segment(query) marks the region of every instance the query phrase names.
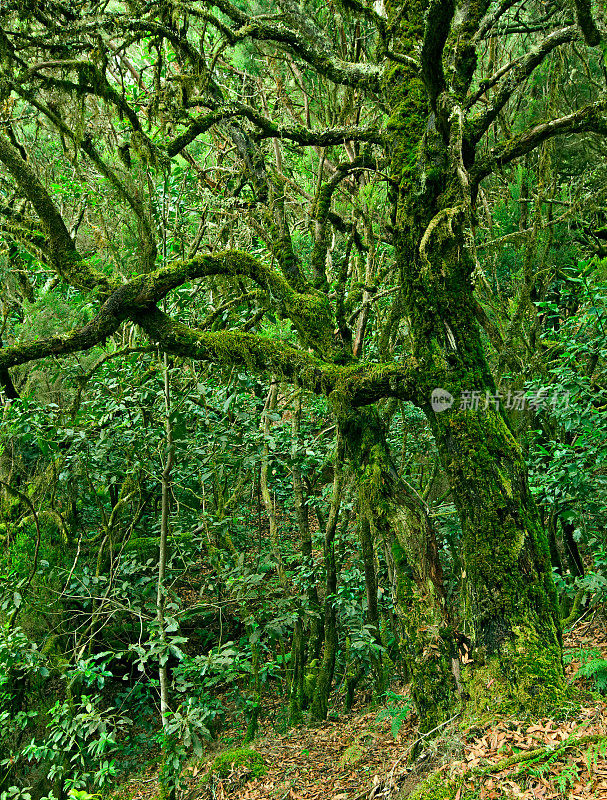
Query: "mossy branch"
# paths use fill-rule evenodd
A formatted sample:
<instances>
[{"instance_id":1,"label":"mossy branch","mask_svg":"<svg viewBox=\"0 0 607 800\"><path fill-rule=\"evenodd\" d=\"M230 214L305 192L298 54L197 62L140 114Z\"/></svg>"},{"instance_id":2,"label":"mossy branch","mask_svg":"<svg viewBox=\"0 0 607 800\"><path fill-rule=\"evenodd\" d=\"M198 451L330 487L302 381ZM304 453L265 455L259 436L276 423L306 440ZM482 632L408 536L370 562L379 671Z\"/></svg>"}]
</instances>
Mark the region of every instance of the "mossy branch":
<instances>
[{"instance_id":1,"label":"mossy branch","mask_svg":"<svg viewBox=\"0 0 607 800\"><path fill-rule=\"evenodd\" d=\"M99 288L108 292L111 288L111 283L106 276L90 267L80 256L61 215L55 206L49 194L30 165L23 160L19 152L4 136L0 134L0 160L16 181L20 189L33 206L48 234L50 255L59 273L74 286L89 288Z\"/></svg>"},{"instance_id":2,"label":"mossy branch","mask_svg":"<svg viewBox=\"0 0 607 800\"><path fill-rule=\"evenodd\" d=\"M344 141L357 141L384 144L384 136L378 124L345 126L318 130L312 130L302 125L287 125L279 124L266 117L248 104L234 101L194 120L184 133L175 138L167 148L167 154L172 157L180 152L200 135L210 129L213 125L230 118L243 117L253 123L258 129L255 139L278 138L294 142L303 146L323 147L343 144ZM203 105L209 102L207 98L193 97L189 103Z\"/></svg>"},{"instance_id":3,"label":"mossy branch","mask_svg":"<svg viewBox=\"0 0 607 800\"><path fill-rule=\"evenodd\" d=\"M430 269L431 263L427 255L427 249L431 236L437 229L441 223L445 222L448 230L449 236L454 238L454 233L452 227L452 221L457 215L464 212L464 206L461 204L454 207L441 209L431 220L425 230L420 242L419 249L419 253L423 263Z\"/></svg>"},{"instance_id":4,"label":"mossy branch","mask_svg":"<svg viewBox=\"0 0 607 800\"><path fill-rule=\"evenodd\" d=\"M437 97L443 92L446 87L445 77L443 67L443 52L455 10L455 3L451 0L431 0L428 7L423 42L421 52L421 63L424 80L431 103L435 107Z\"/></svg>"},{"instance_id":5,"label":"mossy branch","mask_svg":"<svg viewBox=\"0 0 607 800\"><path fill-rule=\"evenodd\" d=\"M113 169L103 160L95 147L90 136L80 137L67 125L57 111L52 109L40 101L34 92L28 91L17 85L13 85L13 89L29 103L48 118L64 136L73 142L76 147L80 147L89 158L100 174L104 176L116 191L119 196L128 204L138 218L141 226L146 265L148 270L153 269L156 259L157 251L155 239L149 215L136 195L129 191Z\"/></svg>"},{"instance_id":6,"label":"mossy branch","mask_svg":"<svg viewBox=\"0 0 607 800\"><path fill-rule=\"evenodd\" d=\"M473 37L472 42L477 44L485 38L487 34L496 24L503 15L514 5L519 1L517 0L503 0L496 8L486 13L479 25Z\"/></svg>"},{"instance_id":7,"label":"mossy branch","mask_svg":"<svg viewBox=\"0 0 607 800\"><path fill-rule=\"evenodd\" d=\"M561 744L555 747L548 746L529 751L525 751L517 753L497 763L481 769L474 770L473 775L481 777L493 773L498 773L505 769L528 761L539 760L543 757L549 757L560 754L569 749L607 740L604 735L593 734L565 741Z\"/></svg>"},{"instance_id":8,"label":"mossy branch","mask_svg":"<svg viewBox=\"0 0 607 800\"><path fill-rule=\"evenodd\" d=\"M326 288L328 284L325 270L328 248L327 231L333 194L339 185L351 172L368 168L373 169L376 165L366 155L356 157L352 162L340 164L331 178L319 187L313 205L312 216L315 221L314 240L314 245L311 257L311 263L315 285L319 288Z\"/></svg>"},{"instance_id":9,"label":"mossy branch","mask_svg":"<svg viewBox=\"0 0 607 800\"><path fill-rule=\"evenodd\" d=\"M583 34L585 40L588 45L594 47L600 44L601 40L601 35L592 14L591 5L590 0L574 0L576 9L576 15L578 24Z\"/></svg>"},{"instance_id":10,"label":"mossy branch","mask_svg":"<svg viewBox=\"0 0 607 800\"><path fill-rule=\"evenodd\" d=\"M478 58L477 45L475 37L484 20L486 12L491 4L490 0L465 0L458 4L458 20L452 25L450 36L445 48L450 58L449 71L452 75L451 82L451 88L454 95L461 101L467 96L477 66Z\"/></svg>"},{"instance_id":11,"label":"mossy branch","mask_svg":"<svg viewBox=\"0 0 607 800\"><path fill-rule=\"evenodd\" d=\"M546 58L554 50L561 45L575 39L577 32L575 26L569 26L555 30L524 57L516 62L499 84L491 102L484 112L476 119L472 121L472 138L477 143L489 128L514 93Z\"/></svg>"},{"instance_id":12,"label":"mossy branch","mask_svg":"<svg viewBox=\"0 0 607 800\"><path fill-rule=\"evenodd\" d=\"M390 396L417 402L416 381L418 366L414 359L387 367L375 364L344 366L329 364L306 352L283 342L278 342L252 334L233 331L217 332L198 331L174 320L156 308L134 315L134 319L144 331L162 350L183 357L209 361L224 365L241 366L253 373L263 375L274 374L281 380L299 385L306 390L319 395L331 396L335 401L355 407L371 404L383 397Z\"/></svg>"},{"instance_id":13,"label":"mossy branch","mask_svg":"<svg viewBox=\"0 0 607 800\"><path fill-rule=\"evenodd\" d=\"M42 359L49 356L59 356L87 350L103 342L117 331L122 322L127 319L132 310L132 306L127 302L120 303L121 296L128 293L130 286L126 286L119 290L104 304L96 317L88 324L65 335L57 335L36 341L0 348L0 371L23 364Z\"/></svg>"},{"instance_id":14,"label":"mossy branch","mask_svg":"<svg viewBox=\"0 0 607 800\"><path fill-rule=\"evenodd\" d=\"M249 36L253 39L264 41L268 40L287 45L305 61L337 84L378 89L382 68L376 65L364 63L353 63L344 61L336 55L325 36L302 15L291 3L289 8L288 21L296 24L299 30L281 23L259 17L251 17L228 0L218 0L217 7L225 14L240 25L247 25Z\"/></svg>"},{"instance_id":15,"label":"mossy branch","mask_svg":"<svg viewBox=\"0 0 607 800\"><path fill-rule=\"evenodd\" d=\"M555 136L579 132L593 132L603 135L607 135L607 98L602 98L568 115L536 125L520 134L500 143L492 149L489 155L479 160L472 171L473 184L476 184L495 170L532 151L544 141Z\"/></svg>"}]
</instances>

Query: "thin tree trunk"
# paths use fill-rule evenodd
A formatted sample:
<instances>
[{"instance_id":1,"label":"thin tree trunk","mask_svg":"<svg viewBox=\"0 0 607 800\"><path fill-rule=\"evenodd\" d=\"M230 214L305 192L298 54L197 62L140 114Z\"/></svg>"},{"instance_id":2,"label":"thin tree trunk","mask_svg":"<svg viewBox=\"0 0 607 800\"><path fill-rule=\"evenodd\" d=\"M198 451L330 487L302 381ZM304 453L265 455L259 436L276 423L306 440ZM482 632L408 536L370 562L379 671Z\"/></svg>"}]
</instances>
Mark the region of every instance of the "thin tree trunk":
<instances>
[{"instance_id":1,"label":"thin tree trunk","mask_svg":"<svg viewBox=\"0 0 607 800\"><path fill-rule=\"evenodd\" d=\"M161 478L161 517L156 605L157 621L161 646L160 651L159 677L160 695L160 712L162 728L166 731L169 721L169 686L166 645L165 597L166 591L165 582L168 551L169 518L170 504L171 476L174 458L173 428L171 418L170 373L167 354L163 357L164 379L165 421L165 439L166 449L165 462ZM163 767L161 771L164 776L160 782L162 791L166 800L174 800L176 789L172 767L168 763L169 754L166 739L163 746Z\"/></svg>"},{"instance_id":2,"label":"thin tree trunk","mask_svg":"<svg viewBox=\"0 0 607 800\"><path fill-rule=\"evenodd\" d=\"M275 504L268 487L269 451L270 419L270 415L276 408L278 389L278 383L273 380L267 396L264 412L264 439L263 452L260 473L260 487L262 498L268 519L270 531L270 541L280 584L284 589L287 585L287 581L280 550Z\"/></svg>"},{"instance_id":3,"label":"thin tree trunk","mask_svg":"<svg viewBox=\"0 0 607 800\"><path fill-rule=\"evenodd\" d=\"M292 472L294 505L300 537L302 561L306 574L306 584L305 589L308 607L300 616L295 626L292 650L292 682L290 696L290 714L293 723L301 720L301 713L306 704L306 694L304 690L304 678L306 667L306 649L308 654L308 662L314 661L318 656L322 642L323 624L312 555L312 539L309 524L307 500L304 495L303 483L299 460L301 446L300 435L301 415L302 411L301 392L296 399L292 422Z\"/></svg>"},{"instance_id":4,"label":"thin tree trunk","mask_svg":"<svg viewBox=\"0 0 607 800\"><path fill-rule=\"evenodd\" d=\"M157 610L157 619L161 636L164 641L165 615L165 584L168 549L169 515L170 505L171 475L174 457L173 431L171 419L170 376L167 356L164 355L164 374L165 426L166 458L161 480L161 518L156 606ZM162 723L165 728L167 721L166 716L169 710L168 676L166 663L160 665L159 671L161 714Z\"/></svg>"},{"instance_id":5,"label":"thin tree trunk","mask_svg":"<svg viewBox=\"0 0 607 800\"><path fill-rule=\"evenodd\" d=\"M372 628L375 641L380 649L382 645L378 607L377 584L375 565L375 553L371 527L368 518L364 512L360 513L359 524L359 534L363 559L367 602L367 619ZM376 677L376 690L379 695L386 690L386 679L381 648L373 658Z\"/></svg>"},{"instance_id":6,"label":"thin tree trunk","mask_svg":"<svg viewBox=\"0 0 607 800\"><path fill-rule=\"evenodd\" d=\"M335 549L335 537L341 504L344 483L342 467L343 459L343 450L341 437L338 426L336 454L334 464L334 476L330 510L326 525L324 541L324 557L326 573L326 583L324 603L324 648L322 661L320 665L311 707L311 716L319 721L327 718L328 702L333 676L337 646L337 625L335 605L335 598L337 590L337 569Z\"/></svg>"}]
</instances>

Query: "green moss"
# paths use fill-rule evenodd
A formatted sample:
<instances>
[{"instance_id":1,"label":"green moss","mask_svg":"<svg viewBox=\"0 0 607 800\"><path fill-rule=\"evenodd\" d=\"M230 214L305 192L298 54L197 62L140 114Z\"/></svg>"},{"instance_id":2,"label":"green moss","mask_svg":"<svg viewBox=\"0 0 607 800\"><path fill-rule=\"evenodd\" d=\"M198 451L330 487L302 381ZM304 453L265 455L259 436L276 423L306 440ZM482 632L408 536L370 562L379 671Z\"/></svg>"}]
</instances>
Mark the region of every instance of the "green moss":
<instances>
[{"instance_id":1,"label":"green moss","mask_svg":"<svg viewBox=\"0 0 607 800\"><path fill-rule=\"evenodd\" d=\"M428 117L428 98L426 88L422 79L414 68L397 62L393 62L384 70L383 87L390 111L390 116L385 129L393 143L392 152L392 172L394 184L407 192L417 162L421 144ZM406 0L400 4L387 1L386 6L389 26L394 26L394 49L403 55L416 59L418 46L423 37L424 20L427 4L416 0Z\"/></svg>"},{"instance_id":2,"label":"green moss","mask_svg":"<svg viewBox=\"0 0 607 800\"><path fill-rule=\"evenodd\" d=\"M335 348L334 344L333 333L335 326L332 316L330 302L327 296L319 292L306 294L297 294L291 297L287 308L289 316L301 337L303 343L325 357L329 356Z\"/></svg>"},{"instance_id":3,"label":"green moss","mask_svg":"<svg viewBox=\"0 0 607 800\"><path fill-rule=\"evenodd\" d=\"M267 771L263 758L258 752L250 748L242 747L225 751L217 756L212 762L203 779L203 783L212 783L215 778L225 779L233 776L239 784L243 784L249 779L262 777Z\"/></svg>"},{"instance_id":4,"label":"green moss","mask_svg":"<svg viewBox=\"0 0 607 800\"><path fill-rule=\"evenodd\" d=\"M365 755L365 750L359 743L354 743L347 748L339 759L339 766L341 767L352 766L357 764L362 761Z\"/></svg>"},{"instance_id":5,"label":"green moss","mask_svg":"<svg viewBox=\"0 0 607 800\"><path fill-rule=\"evenodd\" d=\"M514 699L512 689L497 660L493 658L489 663L482 665L475 664L473 668L463 668L462 677L468 694L470 698L466 706L465 720L492 720L520 712Z\"/></svg>"},{"instance_id":6,"label":"green moss","mask_svg":"<svg viewBox=\"0 0 607 800\"><path fill-rule=\"evenodd\" d=\"M386 441L384 428L375 408L355 409L345 418L340 419L342 435L347 444L348 456L357 474L360 504L373 528L375 537L382 539L391 550L397 589L396 603L403 636L401 652L411 677L411 691L420 720L420 729L425 732L433 729L447 717L456 703L456 686L452 670L452 660L455 656L453 632L445 623L444 601L435 562L429 557L432 533L428 528L422 511L398 480Z\"/></svg>"},{"instance_id":7,"label":"green moss","mask_svg":"<svg viewBox=\"0 0 607 800\"><path fill-rule=\"evenodd\" d=\"M561 647L557 641L550 641L547 637L539 638L537 625L521 625L513 627L513 637L506 646L505 653L511 657L514 675L515 696L520 704L527 712L537 716L545 716L562 709L565 702L572 699L574 690L565 683L561 662Z\"/></svg>"},{"instance_id":8,"label":"green moss","mask_svg":"<svg viewBox=\"0 0 607 800\"><path fill-rule=\"evenodd\" d=\"M541 641L534 627L515 626L500 654L487 657L485 663L476 663L473 672L464 673L463 678L470 699L466 707L466 718L489 719L511 716L529 716L534 717L553 716L576 703L576 689L566 684L560 665L560 647L555 643L551 646ZM483 654L479 653L479 662Z\"/></svg>"},{"instance_id":9,"label":"green moss","mask_svg":"<svg viewBox=\"0 0 607 800\"><path fill-rule=\"evenodd\" d=\"M433 773L430 777L423 781L421 785L410 794L408 796L408 800L453 800L459 787L458 783L446 781L444 775L440 773ZM405 796L401 795L398 800L405 800Z\"/></svg>"}]
</instances>

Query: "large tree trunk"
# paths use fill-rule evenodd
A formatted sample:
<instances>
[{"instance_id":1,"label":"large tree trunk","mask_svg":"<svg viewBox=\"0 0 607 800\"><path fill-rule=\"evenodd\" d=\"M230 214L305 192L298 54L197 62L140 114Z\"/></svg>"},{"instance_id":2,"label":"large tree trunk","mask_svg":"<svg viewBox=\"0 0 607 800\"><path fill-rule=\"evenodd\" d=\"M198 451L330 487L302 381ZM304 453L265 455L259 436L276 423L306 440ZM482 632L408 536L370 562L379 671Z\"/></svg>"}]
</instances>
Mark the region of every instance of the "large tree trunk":
<instances>
[{"instance_id":1,"label":"large tree trunk","mask_svg":"<svg viewBox=\"0 0 607 800\"><path fill-rule=\"evenodd\" d=\"M472 261L466 250L463 223L445 209L438 208L434 220L442 213L444 219L423 245L400 251L401 260L407 257L406 274L412 338L420 368L420 402L430 422L459 514L462 528L462 587L464 631L475 643L475 674L467 688L474 702L494 708L496 695L538 713L559 704L565 690L561 659L560 617L550 566L549 546L530 492L524 458L505 414L504 399L499 397L486 360L475 315L472 282ZM450 409L432 409L431 396L436 388L444 389L454 398Z\"/></svg>"},{"instance_id":2,"label":"large tree trunk","mask_svg":"<svg viewBox=\"0 0 607 800\"><path fill-rule=\"evenodd\" d=\"M462 525L462 585L464 632L474 641L474 675L465 675L465 687L474 702L495 709L498 698L533 711L547 710L561 701L565 688L562 666L559 611L551 575L548 544L528 487L526 465L501 403L494 405L495 385L486 359L475 312L474 283L475 257L472 231L474 194L468 171L474 161L474 145L465 126L460 96L465 95L476 63L473 44L466 51L466 30L462 30L452 91L447 92L441 56L455 6L447 3L431 25L424 15L428 5L418 0L385 3L389 19L396 32L394 46L403 58L386 71L384 87L391 113L388 128L392 135L392 167L394 199L394 239L413 354L419 366L418 403L429 419ZM455 398L450 408L434 411L431 404L432 391L440 388ZM460 401L464 393L478 392L479 407L463 407ZM407 61L417 58L415 42L423 40L421 72ZM465 9L469 22L476 12L471 4ZM489 4L482 2L477 9L481 16Z\"/></svg>"}]
</instances>

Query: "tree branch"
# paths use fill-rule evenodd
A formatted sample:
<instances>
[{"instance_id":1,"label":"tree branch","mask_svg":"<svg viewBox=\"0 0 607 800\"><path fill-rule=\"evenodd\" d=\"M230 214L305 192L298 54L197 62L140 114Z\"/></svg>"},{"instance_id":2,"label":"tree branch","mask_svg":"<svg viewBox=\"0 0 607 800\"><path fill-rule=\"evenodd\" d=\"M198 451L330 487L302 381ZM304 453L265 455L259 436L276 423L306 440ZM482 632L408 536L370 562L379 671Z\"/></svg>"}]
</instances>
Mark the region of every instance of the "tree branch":
<instances>
[{"instance_id":1,"label":"tree branch","mask_svg":"<svg viewBox=\"0 0 607 800\"><path fill-rule=\"evenodd\" d=\"M554 136L580 132L593 132L607 136L607 97L598 101L588 105L569 115L534 126L521 134L499 144L487 156L478 159L471 173L472 181L475 185L498 167L505 165L533 150L542 142Z\"/></svg>"},{"instance_id":2,"label":"tree branch","mask_svg":"<svg viewBox=\"0 0 607 800\"><path fill-rule=\"evenodd\" d=\"M475 36L490 4L490 0L465 0L458 4L458 12L461 16L461 21L453 27L451 42L448 46L453 45L453 71L452 86L455 93L461 101L466 95L469 90L477 64L477 44L475 40Z\"/></svg>"},{"instance_id":3,"label":"tree branch","mask_svg":"<svg viewBox=\"0 0 607 800\"><path fill-rule=\"evenodd\" d=\"M29 164L22 159L20 154L4 136L0 134L0 160L16 181L24 195L31 203L45 228L48 236L50 256L59 273L74 286L92 289L97 288L109 293L114 286L106 276L90 267L80 256L60 214L47 191Z\"/></svg>"},{"instance_id":4,"label":"tree branch","mask_svg":"<svg viewBox=\"0 0 607 800\"><path fill-rule=\"evenodd\" d=\"M53 336L42 340L0 348L0 372L19 365L42 359L49 356L59 356L87 350L103 342L117 331L122 322L129 317L132 307L124 295L128 295L129 285L119 288L103 306L97 316L89 323L83 327L64 335Z\"/></svg>"},{"instance_id":5,"label":"tree branch","mask_svg":"<svg viewBox=\"0 0 607 800\"><path fill-rule=\"evenodd\" d=\"M600 44L601 39L601 35L592 15L590 0L574 0L576 9L576 15L578 24L583 34L586 43L590 46L594 47Z\"/></svg>"},{"instance_id":6,"label":"tree branch","mask_svg":"<svg viewBox=\"0 0 607 800\"><path fill-rule=\"evenodd\" d=\"M269 40L288 45L292 50L321 74L326 75L333 83L377 89L381 78L382 69L376 65L345 62L337 57L326 39L315 26L305 26L305 31L296 31L283 24L249 16L228 0L217 0L216 5L226 15L242 26L247 26L247 32L251 39Z\"/></svg>"},{"instance_id":7,"label":"tree branch","mask_svg":"<svg viewBox=\"0 0 607 800\"><path fill-rule=\"evenodd\" d=\"M421 52L421 62L422 72L431 103L436 112L436 99L444 90L446 86L442 60L444 47L449 33L455 9L455 3L451 0L431 0L428 8Z\"/></svg>"},{"instance_id":8,"label":"tree branch","mask_svg":"<svg viewBox=\"0 0 607 800\"><path fill-rule=\"evenodd\" d=\"M141 201L127 189L116 173L101 157L94 146L90 134L79 138L57 113L39 101L33 92L25 90L17 85L10 84L13 90L17 93L35 108L47 117L52 124L65 136L82 149L94 165L100 174L104 176L122 198L130 207L137 217L141 225L146 270L154 269L157 253L156 243L149 216L146 212Z\"/></svg>"},{"instance_id":9,"label":"tree branch","mask_svg":"<svg viewBox=\"0 0 607 800\"><path fill-rule=\"evenodd\" d=\"M554 49L564 43L572 41L577 36L577 30L573 25L554 31L517 63L513 67L497 88L493 101L485 111L471 123L473 141L478 142L482 136L488 129L513 94Z\"/></svg>"},{"instance_id":10,"label":"tree branch","mask_svg":"<svg viewBox=\"0 0 607 800\"><path fill-rule=\"evenodd\" d=\"M135 315L134 320L161 349L174 355L226 365L241 366L254 373L265 375L271 373L290 383L296 382L304 389L354 407L369 405L386 396L415 401L417 396L417 365L413 359L405 364L397 364L390 366L367 364L352 366L340 366L326 363L302 350L255 335L232 331L220 332L205 332L194 330L172 319L155 308Z\"/></svg>"},{"instance_id":11,"label":"tree branch","mask_svg":"<svg viewBox=\"0 0 607 800\"><path fill-rule=\"evenodd\" d=\"M521 0L502 0L498 8L493 11L486 14L480 24L474 36L473 41L474 43L478 43L482 41L490 30L508 10L518 2Z\"/></svg>"},{"instance_id":12,"label":"tree branch","mask_svg":"<svg viewBox=\"0 0 607 800\"><path fill-rule=\"evenodd\" d=\"M361 126L347 126L316 131L310 130L302 125L295 126L279 125L244 103L234 102L229 106L217 109L193 121L186 131L176 138L166 149L171 158L215 124L231 117L245 117L260 129L255 136L256 139L277 138L289 140L303 146L329 146L343 144L344 141L367 141L380 144L384 142L384 136L377 125ZM196 105L196 97L189 102Z\"/></svg>"}]
</instances>

